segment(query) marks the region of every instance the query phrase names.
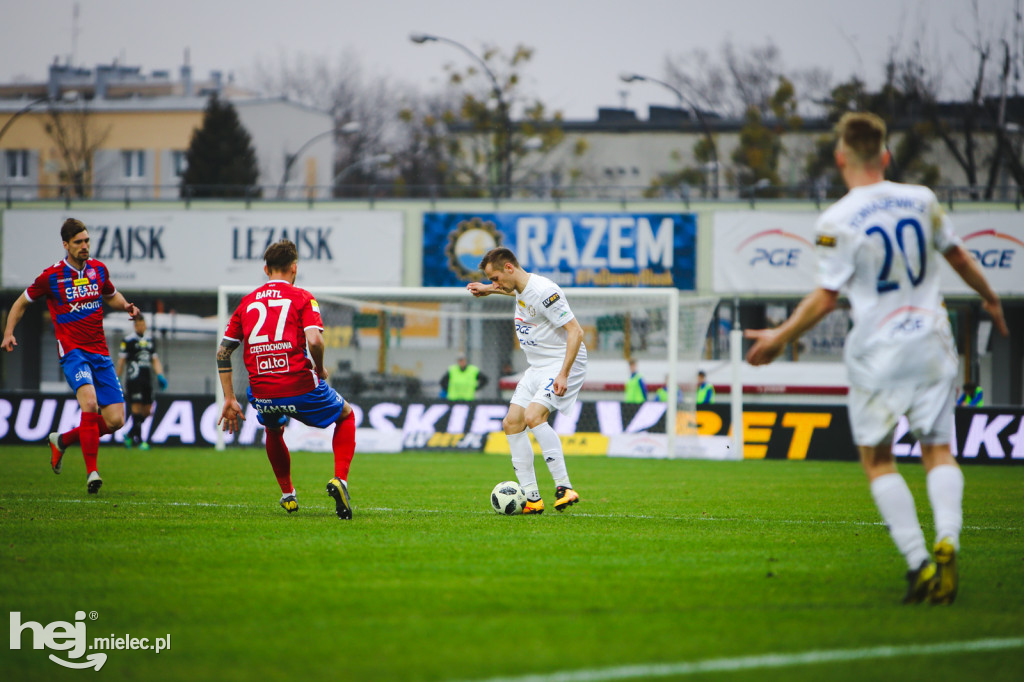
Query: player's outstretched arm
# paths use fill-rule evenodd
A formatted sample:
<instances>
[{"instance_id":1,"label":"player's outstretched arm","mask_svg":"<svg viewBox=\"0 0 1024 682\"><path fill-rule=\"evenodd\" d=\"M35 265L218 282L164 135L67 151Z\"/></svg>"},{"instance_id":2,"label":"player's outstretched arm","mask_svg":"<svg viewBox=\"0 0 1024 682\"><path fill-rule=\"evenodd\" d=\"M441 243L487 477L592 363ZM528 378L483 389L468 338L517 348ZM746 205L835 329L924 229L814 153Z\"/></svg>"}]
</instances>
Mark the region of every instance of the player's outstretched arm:
<instances>
[{"instance_id":1,"label":"player's outstretched arm","mask_svg":"<svg viewBox=\"0 0 1024 682\"><path fill-rule=\"evenodd\" d=\"M133 304L128 302L120 291L118 291L113 294L104 297L104 300L112 307L118 310L122 310L128 313L130 318L133 319L140 314L139 309Z\"/></svg>"},{"instance_id":2,"label":"player's outstretched arm","mask_svg":"<svg viewBox=\"0 0 1024 682\"><path fill-rule=\"evenodd\" d=\"M14 335L14 330L22 317L30 302L23 294L16 299L9 312L2 345L4 351L12 351L18 345Z\"/></svg>"},{"instance_id":3,"label":"player's outstretched arm","mask_svg":"<svg viewBox=\"0 0 1024 682\"><path fill-rule=\"evenodd\" d=\"M475 297L482 297L494 294L513 295L514 292L510 291L505 291L495 286L494 283L488 283L472 282L467 285L467 290Z\"/></svg>"},{"instance_id":4,"label":"player's outstretched arm","mask_svg":"<svg viewBox=\"0 0 1024 682\"><path fill-rule=\"evenodd\" d=\"M218 348L217 355L218 372L224 397L224 403L218 425L228 432L233 433L237 432L240 426L240 422L245 420L241 407L234 395L231 356L232 352L239 346L239 342L228 339L222 339L221 344Z\"/></svg>"},{"instance_id":5,"label":"player's outstretched arm","mask_svg":"<svg viewBox=\"0 0 1024 682\"><path fill-rule=\"evenodd\" d=\"M814 326L826 315L835 309L838 298L838 292L822 288L817 288L805 297L786 321L775 329L745 330L744 337L756 340L746 355L747 362L755 366L771 363L782 351L786 344L798 338L807 330Z\"/></svg>"},{"instance_id":6,"label":"player's outstretched arm","mask_svg":"<svg viewBox=\"0 0 1024 682\"><path fill-rule=\"evenodd\" d=\"M963 280L983 298L983 308L990 314L997 329L1002 336L1008 336L1009 334L999 296L992 289L977 263L962 246L957 245L945 252L944 256L949 263Z\"/></svg>"}]
</instances>

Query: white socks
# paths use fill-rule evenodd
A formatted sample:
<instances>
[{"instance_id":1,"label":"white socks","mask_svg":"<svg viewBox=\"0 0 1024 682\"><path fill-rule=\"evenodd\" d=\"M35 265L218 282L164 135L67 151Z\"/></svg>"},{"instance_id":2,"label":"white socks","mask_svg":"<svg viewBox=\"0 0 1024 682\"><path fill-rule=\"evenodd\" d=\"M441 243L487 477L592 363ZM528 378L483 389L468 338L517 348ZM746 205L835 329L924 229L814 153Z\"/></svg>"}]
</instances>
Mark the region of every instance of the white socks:
<instances>
[{"instance_id":1,"label":"white socks","mask_svg":"<svg viewBox=\"0 0 1024 682\"><path fill-rule=\"evenodd\" d=\"M535 501L540 498L534 465L534 454L529 438L529 430L525 428L522 432L514 434L506 434L510 449L513 466L517 478L524 492L531 501Z\"/></svg>"},{"instance_id":2,"label":"white socks","mask_svg":"<svg viewBox=\"0 0 1024 682\"><path fill-rule=\"evenodd\" d=\"M549 424L545 422L533 428L528 428L518 434L506 434L516 475L521 487L529 500L534 501L541 499L534 465L534 454L529 435L531 430L539 446L556 486L572 487L567 471L560 439Z\"/></svg>"},{"instance_id":3,"label":"white socks","mask_svg":"<svg viewBox=\"0 0 1024 682\"><path fill-rule=\"evenodd\" d=\"M913 497L903 477L897 473L883 475L873 480L870 484L871 493L884 521L888 527L890 534L898 549L906 559L909 569L915 570L930 556L927 550L923 533L918 520Z\"/></svg>"},{"instance_id":4,"label":"white socks","mask_svg":"<svg viewBox=\"0 0 1024 682\"><path fill-rule=\"evenodd\" d=\"M959 537L963 521L962 504L964 478L960 467L952 465L942 465L934 468L929 472L926 479L928 495L933 512L936 532L936 542L945 538L950 538L956 550L959 551Z\"/></svg>"},{"instance_id":5,"label":"white socks","mask_svg":"<svg viewBox=\"0 0 1024 682\"><path fill-rule=\"evenodd\" d=\"M542 455L554 480L556 486L572 487L568 475L560 439L549 423L545 422L531 429L536 440L542 451Z\"/></svg>"}]
</instances>

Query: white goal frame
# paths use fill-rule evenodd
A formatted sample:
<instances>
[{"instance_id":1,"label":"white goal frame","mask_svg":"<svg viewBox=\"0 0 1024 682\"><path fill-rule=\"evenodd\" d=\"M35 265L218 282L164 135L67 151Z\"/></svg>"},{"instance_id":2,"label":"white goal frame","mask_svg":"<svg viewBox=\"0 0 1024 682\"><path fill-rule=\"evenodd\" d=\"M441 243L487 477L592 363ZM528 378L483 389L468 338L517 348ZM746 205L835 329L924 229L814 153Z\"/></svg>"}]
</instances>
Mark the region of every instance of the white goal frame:
<instances>
[{"instance_id":1,"label":"white goal frame","mask_svg":"<svg viewBox=\"0 0 1024 682\"><path fill-rule=\"evenodd\" d=\"M711 303L717 301L717 297L682 294L678 289L666 287L631 288L563 287L563 291L570 302L581 299L616 297L650 300L650 307L663 305L667 311L667 387L679 386L677 367L679 360L679 318L680 304L685 301ZM365 299L369 302L428 298L442 302L461 301L471 296L465 289L454 287L354 287L322 286L305 284L301 286L315 294L342 298ZM259 287L261 283L250 285L220 285L217 292L218 346L233 310L228 308L228 297L232 295L244 296ZM675 427L678 410L677 391L668 389L665 419L668 457L674 456L676 435ZM731 395L733 422L733 443L742 443L742 423L742 390L736 391L735 381ZM219 379L215 387L219 415L223 408L224 396ZM218 427L216 449L223 450L225 446L222 430ZM737 376L734 350L734 377Z\"/></svg>"}]
</instances>

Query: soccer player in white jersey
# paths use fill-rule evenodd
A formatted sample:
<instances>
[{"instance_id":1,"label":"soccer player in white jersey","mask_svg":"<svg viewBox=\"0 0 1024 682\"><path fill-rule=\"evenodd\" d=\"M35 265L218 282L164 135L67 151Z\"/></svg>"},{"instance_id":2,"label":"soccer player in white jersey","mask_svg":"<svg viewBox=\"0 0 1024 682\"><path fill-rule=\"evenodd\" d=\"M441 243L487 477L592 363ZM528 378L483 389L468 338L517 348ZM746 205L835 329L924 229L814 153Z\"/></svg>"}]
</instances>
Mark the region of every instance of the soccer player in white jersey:
<instances>
[{"instance_id":1,"label":"soccer player in white jersey","mask_svg":"<svg viewBox=\"0 0 1024 682\"><path fill-rule=\"evenodd\" d=\"M476 298L496 293L515 297L515 328L517 337L530 365L514 391L503 425L509 444L514 470L528 499L523 514L542 514L544 509L534 466L534 456L527 429L534 435L556 486L554 508L560 512L579 501L568 475L560 439L547 421L552 409L567 413L574 405L584 381L587 357L582 328L575 318L561 289L550 279L524 271L511 249L499 247L486 253L479 266L491 284L471 283L466 287Z\"/></svg>"},{"instance_id":2,"label":"soccer player in white jersey","mask_svg":"<svg viewBox=\"0 0 1024 682\"><path fill-rule=\"evenodd\" d=\"M882 119L870 113L848 113L838 122L835 160L850 192L822 214L817 223L818 288L805 297L784 324L772 330L748 330L745 336L756 340L746 357L753 366L771 362L785 347L834 309L841 289L849 298L854 324L845 343L844 353L850 382L848 405L852 430L873 497L892 538L908 563L906 603L952 604L958 588L956 561L962 524L963 475L950 451L958 362L948 317L939 288L939 254L981 298L999 333L1008 334L999 297L992 290L979 267L963 247L931 189L884 181L884 171L891 157L885 148L886 128ZM910 489L897 471L890 445L898 418L905 415L920 445L936 533L934 564L930 557Z\"/></svg>"}]
</instances>

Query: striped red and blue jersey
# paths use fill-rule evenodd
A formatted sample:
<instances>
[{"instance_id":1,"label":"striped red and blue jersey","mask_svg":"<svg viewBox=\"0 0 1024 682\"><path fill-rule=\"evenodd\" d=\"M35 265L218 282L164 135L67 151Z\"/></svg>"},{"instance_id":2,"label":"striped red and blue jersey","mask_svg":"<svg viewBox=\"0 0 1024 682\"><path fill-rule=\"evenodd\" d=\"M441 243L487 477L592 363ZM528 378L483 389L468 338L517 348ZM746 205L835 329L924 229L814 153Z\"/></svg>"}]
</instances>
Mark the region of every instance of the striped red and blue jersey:
<instances>
[{"instance_id":1,"label":"striped red and blue jersey","mask_svg":"<svg viewBox=\"0 0 1024 682\"><path fill-rule=\"evenodd\" d=\"M77 270L63 260L45 269L25 291L26 298L30 301L46 298L54 325L60 358L70 351L77 349L96 354L110 356L103 329L103 298L115 294L116 290L110 279L109 271L105 265L94 259L87 259L82 270Z\"/></svg>"}]
</instances>

